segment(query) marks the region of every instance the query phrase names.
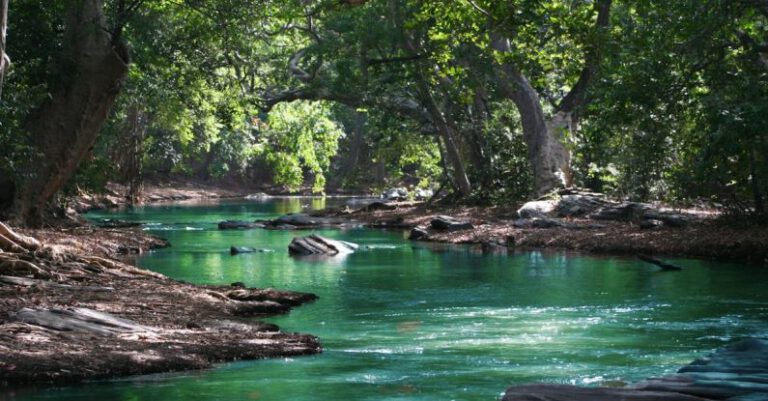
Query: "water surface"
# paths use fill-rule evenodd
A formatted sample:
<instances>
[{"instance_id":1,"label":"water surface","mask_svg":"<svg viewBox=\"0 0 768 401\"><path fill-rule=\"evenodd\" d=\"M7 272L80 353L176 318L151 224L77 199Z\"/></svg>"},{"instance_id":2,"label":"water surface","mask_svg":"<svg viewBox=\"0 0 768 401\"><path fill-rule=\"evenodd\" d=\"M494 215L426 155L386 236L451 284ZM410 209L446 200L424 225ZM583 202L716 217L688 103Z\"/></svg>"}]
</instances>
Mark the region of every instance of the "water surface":
<instances>
[{"instance_id":1,"label":"water surface","mask_svg":"<svg viewBox=\"0 0 768 401\"><path fill-rule=\"evenodd\" d=\"M219 220L269 218L288 212L326 206L321 200L292 199L261 202L233 202L216 205L156 206L120 212L94 213L89 217L144 221L149 231L169 239L174 246L147 254L138 261L141 266L194 283L228 284L239 280L250 286L283 288L318 293L320 301L296 309L288 315L269 319L284 330L311 333L320 337L326 351L318 356L225 364L210 371L146 376L110 382L18 392L14 400L74 400L93 399L134 401L193 400L496 400L510 384L538 381L584 385L615 384L672 372L698 355L745 336L768 336L768 271L764 268L689 260L673 260L686 268L680 272L659 272L657 268L633 259L536 252L505 255L485 255L470 247L434 249L405 240L403 233L364 229L316 231L323 235L360 243L363 249L343 259L305 260L288 257L286 247L296 232L256 230L219 232L215 225ZM265 248L268 252L230 256L228 250L233 245Z\"/></svg>"}]
</instances>

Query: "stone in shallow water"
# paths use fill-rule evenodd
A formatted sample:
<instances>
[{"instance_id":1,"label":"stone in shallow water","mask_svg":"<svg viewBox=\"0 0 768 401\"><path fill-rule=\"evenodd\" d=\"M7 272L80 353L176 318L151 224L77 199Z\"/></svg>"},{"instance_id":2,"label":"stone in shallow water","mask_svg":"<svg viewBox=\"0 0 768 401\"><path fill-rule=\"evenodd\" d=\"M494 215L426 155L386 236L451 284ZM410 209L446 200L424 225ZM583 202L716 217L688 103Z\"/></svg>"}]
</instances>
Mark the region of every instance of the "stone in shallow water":
<instances>
[{"instance_id":1,"label":"stone in shallow water","mask_svg":"<svg viewBox=\"0 0 768 401\"><path fill-rule=\"evenodd\" d=\"M311 235L303 237L295 237L288 246L289 254L296 256L323 255L331 256L344 255L354 252L358 247L358 245L350 242L334 240L316 235Z\"/></svg>"}]
</instances>

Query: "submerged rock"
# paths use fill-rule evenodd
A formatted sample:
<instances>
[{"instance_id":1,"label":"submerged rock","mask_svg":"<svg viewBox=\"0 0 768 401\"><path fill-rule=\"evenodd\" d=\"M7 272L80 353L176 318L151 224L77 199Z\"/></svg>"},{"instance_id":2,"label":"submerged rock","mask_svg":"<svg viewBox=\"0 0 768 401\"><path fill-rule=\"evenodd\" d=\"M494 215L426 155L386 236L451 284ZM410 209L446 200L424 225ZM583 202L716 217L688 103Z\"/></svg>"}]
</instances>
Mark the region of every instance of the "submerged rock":
<instances>
[{"instance_id":1,"label":"submerged rock","mask_svg":"<svg viewBox=\"0 0 768 401\"><path fill-rule=\"evenodd\" d=\"M232 246L230 249L230 253L231 255L235 255L243 253L259 253L272 252L272 250L268 249L256 248L240 246Z\"/></svg>"},{"instance_id":2,"label":"submerged rock","mask_svg":"<svg viewBox=\"0 0 768 401\"><path fill-rule=\"evenodd\" d=\"M316 235L311 235L303 237L294 237L288 248L290 255L299 256L319 255L336 256L352 253L358 248L358 245L350 242L334 240L324 237Z\"/></svg>"},{"instance_id":3,"label":"submerged rock","mask_svg":"<svg viewBox=\"0 0 768 401\"><path fill-rule=\"evenodd\" d=\"M265 224L243 221L228 220L218 223L218 227L220 230L237 229L263 228Z\"/></svg>"}]
</instances>

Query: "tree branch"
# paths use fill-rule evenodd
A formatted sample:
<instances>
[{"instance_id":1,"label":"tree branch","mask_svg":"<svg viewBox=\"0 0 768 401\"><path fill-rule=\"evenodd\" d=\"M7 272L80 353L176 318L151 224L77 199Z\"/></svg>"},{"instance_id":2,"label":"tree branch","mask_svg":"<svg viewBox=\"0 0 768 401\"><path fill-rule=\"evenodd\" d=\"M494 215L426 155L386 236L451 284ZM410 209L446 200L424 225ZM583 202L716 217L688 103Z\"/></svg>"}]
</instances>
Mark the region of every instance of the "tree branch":
<instances>
[{"instance_id":1,"label":"tree branch","mask_svg":"<svg viewBox=\"0 0 768 401\"><path fill-rule=\"evenodd\" d=\"M602 43L599 42L589 47L585 56L585 64L576 83L558 106L556 110L568 113L578 108L583 106L586 101L586 93L589 85L596 73L600 63ZM600 35L609 26L610 22L610 11L613 0L598 0L594 6L598 13L595 28Z\"/></svg>"}]
</instances>

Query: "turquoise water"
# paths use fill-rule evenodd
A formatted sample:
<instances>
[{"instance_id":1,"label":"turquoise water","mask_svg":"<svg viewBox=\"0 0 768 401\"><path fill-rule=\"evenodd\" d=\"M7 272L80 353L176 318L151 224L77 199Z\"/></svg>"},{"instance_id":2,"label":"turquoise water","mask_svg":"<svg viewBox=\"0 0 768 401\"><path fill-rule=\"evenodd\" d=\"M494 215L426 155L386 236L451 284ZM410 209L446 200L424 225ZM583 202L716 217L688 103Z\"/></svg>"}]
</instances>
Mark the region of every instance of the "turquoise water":
<instances>
[{"instance_id":1,"label":"turquoise water","mask_svg":"<svg viewBox=\"0 0 768 401\"><path fill-rule=\"evenodd\" d=\"M90 219L115 218L145 222L148 230L170 240L173 247L148 253L137 262L142 266L189 282L225 284L240 280L249 286L274 287L317 293L321 300L294 310L289 315L268 319L285 330L319 335L325 353L310 357L230 363L208 371L146 376L101 383L23 391L6 397L16 400L365 400L496 400L510 384L538 381L585 385L616 384L672 372L703 353L745 336L768 336L768 268L687 260L673 260L686 268L681 272L661 273L655 267L630 258L535 252L504 255L485 255L471 247L434 248L405 241L403 233L368 229L322 230L320 234L359 243L362 250L343 259L305 260L288 257L286 247L296 232L256 230L218 231L215 223L225 219L271 218L287 212L324 207L322 200L292 199L210 205L156 206L121 212L91 213ZM231 245L265 248L272 252L229 256Z\"/></svg>"}]
</instances>

